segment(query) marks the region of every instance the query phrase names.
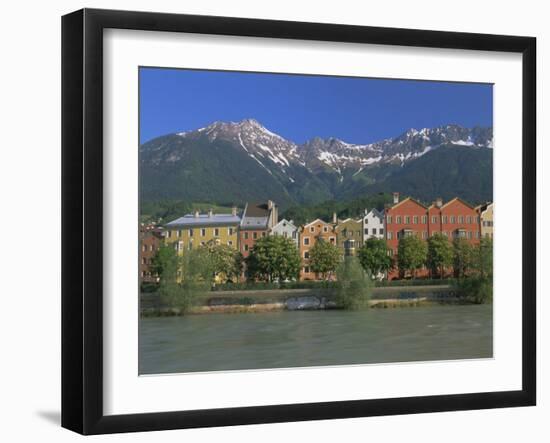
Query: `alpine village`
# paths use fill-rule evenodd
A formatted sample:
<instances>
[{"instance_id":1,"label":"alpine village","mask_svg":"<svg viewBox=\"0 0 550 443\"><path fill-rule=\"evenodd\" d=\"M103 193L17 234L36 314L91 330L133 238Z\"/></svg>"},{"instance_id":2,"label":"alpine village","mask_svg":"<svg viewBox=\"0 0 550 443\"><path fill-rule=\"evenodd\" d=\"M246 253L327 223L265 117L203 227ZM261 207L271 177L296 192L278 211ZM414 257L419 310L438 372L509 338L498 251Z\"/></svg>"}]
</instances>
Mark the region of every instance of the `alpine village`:
<instances>
[{"instance_id":1,"label":"alpine village","mask_svg":"<svg viewBox=\"0 0 550 443\"><path fill-rule=\"evenodd\" d=\"M298 220L288 211L279 216L280 209L275 200L249 200L240 205L196 205L186 212L172 215L170 219L142 220L140 224L139 268L142 315L175 315L185 313L237 312L259 312L278 309L309 309L416 306L426 303L484 303L492 300L492 280L493 202L486 200L473 206L461 196L452 195L446 190L447 199L437 197L429 203L415 196L423 193L378 192L378 196L385 195L385 202L374 207L363 207L352 216L346 217L345 211L333 212L332 216ZM286 172L290 169L288 160L280 153L285 141L251 119L235 124L217 123L190 133L173 134L179 144L183 140L206 141L230 140L267 171L269 179L281 177L264 166L267 159ZM479 148L471 133L465 136L461 128L448 127L419 131L412 130L391 142L397 144L411 143L413 154L394 153L387 160L388 167L400 161L400 174L409 161L437 152L437 155L473 155L467 150L492 151L492 132L488 147ZM385 158L381 148L366 146L360 152L370 151L371 156L360 158L352 177L370 171L373 164L380 168ZM440 146L415 145L412 140L419 135L424 139L440 137L443 130L457 140L441 142ZM333 152L316 155L338 173L342 170L338 160L350 158ZM350 145L338 146L332 139L330 146L350 151L359 149ZM250 145L259 146L267 155L254 156ZM149 150L156 153L167 144L164 139ZM174 162L174 152L167 151L168 162ZM390 152L387 141L382 143L384 152ZM199 195L204 200L214 201L214 197ZM295 185L293 177L288 177L289 187ZM343 174L337 183L352 176ZM292 146L284 152L297 152ZM156 159L151 164L159 165Z\"/></svg>"}]
</instances>

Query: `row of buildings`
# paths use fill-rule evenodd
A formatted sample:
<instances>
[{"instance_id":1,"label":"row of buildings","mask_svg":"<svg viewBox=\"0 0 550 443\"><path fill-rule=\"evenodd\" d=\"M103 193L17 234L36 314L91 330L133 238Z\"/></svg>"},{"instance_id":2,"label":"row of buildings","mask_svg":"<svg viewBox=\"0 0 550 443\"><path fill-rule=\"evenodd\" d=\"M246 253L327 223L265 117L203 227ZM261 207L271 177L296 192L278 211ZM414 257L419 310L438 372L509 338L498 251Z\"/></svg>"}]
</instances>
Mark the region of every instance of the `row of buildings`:
<instances>
[{"instance_id":1,"label":"row of buildings","mask_svg":"<svg viewBox=\"0 0 550 443\"><path fill-rule=\"evenodd\" d=\"M179 254L212 241L234 247L246 258L259 238L269 235L279 235L292 239L299 251L302 262L300 278L304 280L314 280L319 277L310 268L309 256L311 248L321 239L338 247L343 255L354 255L368 238L386 239L389 255L396 256L399 239L413 234L425 240L437 231L451 239L461 237L475 244L480 238L493 236L493 204L489 203L474 207L459 198L455 198L445 203L440 198L428 206L412 198L400 200L399 193L393 193L393 204L385 206L384 211L366 210L361 218L338 219L335 214L330 222L319 219L297 227L292 220L278 219L278 207L271 200L264 204L247 204L240 215L236 207L228 214L216 214L212 211L202 214L197 211L167 223L164 227L146 226L141 228L140 273L142 281L156 281L151 269L151 260L162 242L173 246Z\"/></svg>"}]
</instances>

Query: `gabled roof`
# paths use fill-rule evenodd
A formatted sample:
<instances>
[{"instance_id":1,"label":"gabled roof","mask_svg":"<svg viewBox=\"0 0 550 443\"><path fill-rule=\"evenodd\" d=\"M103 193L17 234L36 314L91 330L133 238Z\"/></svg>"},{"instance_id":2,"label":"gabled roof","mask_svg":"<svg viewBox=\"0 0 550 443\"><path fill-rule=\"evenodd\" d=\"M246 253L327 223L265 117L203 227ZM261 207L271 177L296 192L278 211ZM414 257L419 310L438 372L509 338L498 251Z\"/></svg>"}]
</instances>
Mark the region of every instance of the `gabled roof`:
<instances>
[{"instance_id":1,"label":"gabled roof","mask_svg":"<svg viewBox=\"0 0 550 443\"><path fill-rule=\"evenodd\" d=\"M366 213L364 217L366 217L371 214L379 218L384 218L384 213L383 211L379 211L377 208L373 208L367 214Z\"/></svg>"},{"instance_id":2,"label":"gabled roof","mask_svg":"<svg viewBox=\"0 0 550 443\"><path fill-rule=\"evenodd\" d=\"M328 223L318 218L312 221L313 222L308 223L303 226L304 228L314 224L320 223L322 224L331 226L331 223Z\"/></svg>"},{"instance_id":3,"label":"gabled roof","mask_svg":"<svg viewBox=\"0 0 550 443\"><path fill-rule=\"evenodd\" d=\"M294 224L292 220L289 221L285 219L282 219L275 225L271 228L273 230L277 228L277 227L281 225L281 226L285 223L295 229L297 229L297 228Z\"/></svg>"},{"instance_id":4,"label":"gabled roof","mask_svg":"<svg viewBox=\"0 0 550 443\"><path fill-rule=\"evenodd\" d=\"M410 197L405 198L405 199L390 207L389 209L394 209L398 207L404 203L408 201L411 201L416 204L426 209L428 209L425 205L416 200L411 197Z\"/></svg>"},{"instance_id":5,"label":"gabled roof","mask_svg":"<svg viewBox=\"0 0 550 443\"><path fill-rule=\"evenodd\" d=\"M475 208L467 202L464 200L458 197L455 197L440 207L442 209L454 202L457 201L461 202L461 203L470 208L473 210L475 210Z\"/></svg>"}]
</instances>

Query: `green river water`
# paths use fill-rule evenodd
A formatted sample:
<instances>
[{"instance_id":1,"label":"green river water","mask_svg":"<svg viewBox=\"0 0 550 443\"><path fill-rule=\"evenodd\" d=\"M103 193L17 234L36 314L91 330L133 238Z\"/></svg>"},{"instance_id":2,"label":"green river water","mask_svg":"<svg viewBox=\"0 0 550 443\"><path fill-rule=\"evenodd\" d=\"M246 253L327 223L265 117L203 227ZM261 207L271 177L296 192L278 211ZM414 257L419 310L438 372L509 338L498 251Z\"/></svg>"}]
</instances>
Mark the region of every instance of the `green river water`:
<instances>
[{"instance_id":1,"label":"green river water","mask_svg":"<svg viewBox=\"0 0 550 443\"><path fill-rule=\"evenodd\" d=\"M139 372L145 374L298 367L375 363L484 358L492 358L492 305L442 305L425 307L378 309L354 312L337 310L303 311L285 311L262 313L195 315L172 317L140 318L139 343Z\"/></svg>"}]
</instances>

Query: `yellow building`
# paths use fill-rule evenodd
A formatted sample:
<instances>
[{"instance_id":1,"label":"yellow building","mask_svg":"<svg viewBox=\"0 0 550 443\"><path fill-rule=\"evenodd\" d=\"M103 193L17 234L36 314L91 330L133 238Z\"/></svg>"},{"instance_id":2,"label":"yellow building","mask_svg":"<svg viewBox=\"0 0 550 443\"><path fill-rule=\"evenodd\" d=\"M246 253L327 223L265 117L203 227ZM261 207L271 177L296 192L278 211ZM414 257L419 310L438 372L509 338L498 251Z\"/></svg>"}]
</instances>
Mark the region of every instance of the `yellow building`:
<instances>
[{"instance_id":1,"label":"yellow building","mask_svg":"<svg viewBox=\"0 0 550 443\"><path fill-rule=\"evenodd\" d=\"M337 245L341 252L342 256L355 256L357 252L361 247L363 243L363 219L356 220L349 218L344 220L337 220L337 223L335 227L335 231L337 235Z\"/></svg>"},{"instance_id":2,"label":"yellow building","mask_svg":"<svg viewBox=\"0 0 550 443\"><path fill-rule=\"evenodd\" d=\"M167 245L172 245L181 256L184 250L190 250L205 245L211 241L238 249L238 227L240 222L240 218L237 214L237 209L234 207L231 214L215 214L211 211L205 214L201 214L197 211L192 214L187 214L165 225L165 235L164 240Z\"/></svg>"},{"instance_id":3,"label":"yellow building","mask_svg":"<svg viewBox=\"0 0 550 443\"><path fill-rule=\"evenodd\" d=\"M481 205L476 208L478 212L480 219L480 233L482 238L493 238L494 232L494 227L493 214L494 204L492 202Z\"/></svg>"}]
</instances>

